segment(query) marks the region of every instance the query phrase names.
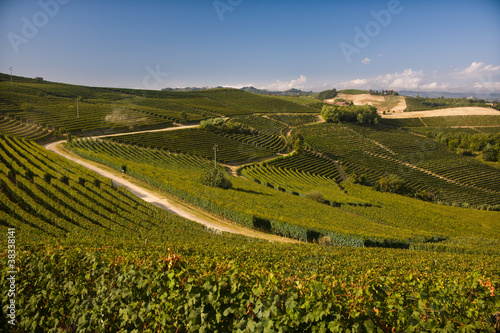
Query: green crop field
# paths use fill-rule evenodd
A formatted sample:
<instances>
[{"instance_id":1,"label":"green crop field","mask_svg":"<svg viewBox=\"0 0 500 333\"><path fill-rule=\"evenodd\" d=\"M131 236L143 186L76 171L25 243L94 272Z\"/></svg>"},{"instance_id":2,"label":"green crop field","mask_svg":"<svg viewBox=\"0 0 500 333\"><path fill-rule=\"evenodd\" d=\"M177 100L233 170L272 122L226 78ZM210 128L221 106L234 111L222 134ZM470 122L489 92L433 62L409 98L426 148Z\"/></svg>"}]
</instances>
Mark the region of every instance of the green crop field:
<instances>
[{"instance_id":1,"label":"green crop field","mask_svg":"<svg viewBox=\"0 0 500 333\"><path fill-rule=\"evenodd\" d=\"M204 157L205 158L214 158L214 145L218 144L218 151L217 156L219 161L224 162L232 162L256 159L275 155L272 150L279 150L283 147L283 143L278 137L261 135L260 136L226 135L213 133L206 130L196 129L188 129L184 130L145 133L108 137L108 139L117 142L161 149L173 152L178 152L187 153Z\"/></svg>"},{"instance_id":2,"label":"green crop field","mask_svg":"<svg viewBox=\"0 0 500 333\"><path fill-rule=\"evenodd\" d=\"M78 140L68 146L78 154L118 169L123 165L127 164L127 173L167 192L246 226L263 228L269 232L303 240L317 239L326 235L339 244L349 244L356 246L371 244L394 244L394 246L417 247L431 239L437 239L451 241L456 238L466 237L471 233L484 238L485 251L491 251L488 244L495 244L496 237L491 234L500 213L470 210L466 214L460 213L465 209L432 204L394 194L382 193L357 185L342 184L342 190L333 178L325 177L318 173L302 172L297 169L273 167L246 168L241 171L255 182L251 182L235 177L230 177L235 187L229 190L215 189L200 184L198 179L201 170L185 168L171 168L167 165L153 164L151 156L155 152L148 148L140 148L101 141L96 144ZM324 191L324 196L328 203L321 203L307 198L306 194L315 188ZM480 215L486 229L482 232L476 220ZM464 245L456 251L471 251ZM298 185L300 177L307 179L302 185ZM440 225L439 221L449 221ZM398 209L399 204L405 209ZM460 230L455 229L460 224Z\"/></svg>"},{"instance_id":3,"label":"green crop field","mask_svg":"<svg viewBox=\"0 0 500 333\"><path fill-rule=\"evenodd\" d=\"M430 139L412 135L403 130L383 127L373 128L352 125L346 126L334 125L326 123L301 127L300 131L313 149L323 152L332 158L338 159L347 173L359 175L364 174L373 182L388 173L396 174L414 188L425 190L434 194L437 200L450 203L463 203L477 205L485 204L494 205L500 204L500 175L497 169L470 158L460 156L448 151L445 146Z\"/></svg>"},{"instance_id":4,"label":"green crop field","mask_svg":"<svg viewBox=\"0 0 500 333\"><path fill-rule=\"evenodd\" d=\"M497 118L469 117L444 117L396 120L383 119L382 124L366 126L320 122L318 109L304 98L263 96L228 88L185 92L84 87L19 78L11 88L9 76L1 74L0 85L0 228L4 236L0 265L1 279L10 278L15 268L16 332L109 332L262 332L413 332L422 331L493 332L493 314L500 309L500 169L498 161L482 161L488 152L493 159L498 151L498 127L481 127ZM178 216L145 201L114 182L41 147L39 143L65 139L59 148L160 194L243 227L281 236L295 242L280 243L217 231ZM228 190L203 184L202 176L214 166L214 145L218 145L216 169L233 184ZM182 129L171 126L224 116L227 127ZM408 191L402 194L384 192L379 185L391 176L397 177ZM3 289L0 325L5 326L10 296ZM169 130L128 134L124 132L163 127ZM463 155L465 146L477 143L479 148ZM452 128L456 121L476 127ZM79 102L79 118L75 117L77 98ZM106 135L99 138L90 138L95 133Z\"/></svg>"}]
</instances>

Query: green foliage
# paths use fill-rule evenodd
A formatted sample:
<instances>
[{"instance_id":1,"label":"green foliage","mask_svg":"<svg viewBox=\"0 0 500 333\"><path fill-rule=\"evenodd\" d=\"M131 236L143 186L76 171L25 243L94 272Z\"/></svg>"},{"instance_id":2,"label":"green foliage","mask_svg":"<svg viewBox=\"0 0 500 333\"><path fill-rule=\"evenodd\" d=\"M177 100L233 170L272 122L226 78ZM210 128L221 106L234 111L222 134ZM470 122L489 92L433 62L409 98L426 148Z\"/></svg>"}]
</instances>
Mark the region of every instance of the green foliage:
<instances>
[{"instance_id":1,"label":"green foliage","mask_svg":"<svg viewBox=\"0 0 500 333\"><path fill-rule=\"evenodd\" d=\"M312 200L317 201L315 202L323 203L325 200L323 194L320 192L315 190L306 194L306 198Z\"/></svg>"},{"instance_id":2,"label":"green foliage","mask_svg":"<svg viewBox=\"0 0 500 333\"><path fill-rule=\"evenodd\" d=\"M384 253L371 250L359 250L355 254L330 247L283 246L251 242L241 238L231 237L233 244L208 236L203 245L208 251L189 241L195 252L189 255L177 241L174 249L156 246L146 251L139 246L125 245L122 249L62 246L46 247L39 245L22 248L18 253L23 268L17 276L16 285L22 291L16 298L19 319L15 328L36 331L65 330L70 327L91 331L133 331L140 327L142 331L184 331L188 332L211 331L280 331L284 332L345 331L358 327L365 331L394 331L437 330L473 332L491 330L493 326L490 317L498 305L499 282L495 275L499 271L491 268L499 262L487 257L483 274L470 269L466 261L455 257L428 255L424 252L413 253L411 257L395 251ZM202 255L214 249L214 245L219 246L214 258L203 259ZM185 229L185 233L198 240L199 236ZM7 270L2 270L1 279L8 278ZM335 267L334 271L320 267ZM223 259L223 254L234 260ZM248 257L243 261L238 255ZM39 316L46 320L35 320Z\"/></svg>"},{"instance_id":3,"label":"green foliage","mask_svg":"<svg viewBox=\"0 0 500 333\"><path fill-rule=\"evenodd\" d=\"M262 96L233 89L217 89L205 91L187 92L146 91L129 89L95 88L48 82L41 84L28 80L19 79L14 90L10 86L10 81L0 81L0 92L2 96L0 107L0 114L4 114L8 111L14 120L33 123L40 127L55 129L65 128L67 133L79 134L83 131L87 132L104 131L129 131L131 126L147 129L171 126L174 121L186 123L199 121L209 117L275 112L298 113L314 113L316 109L270 96ZM81 97L78 119L76 100Z\"/></svg>"},{"instance_id":4,"label":"green foliage","mask_svg":"<svg viewBox=\"0 0 500 333\"><path fill-rule=\"evenodd\" d=\"M366 94L369 92L365 90L353 89L345 89L340 91L339 92L339 93L355 95L360 94Z\"/></svg>"},{"instance_id":5,"label":"green foliage","mask_svg":"<svg viewBox=\"0 0 500 333\"><path fill-rule=\"evenodd\" d=\"M500 126L500 115L465 115L463 116L450 116L430 117L426 117L421 119L425 124L426 126L433 127L459 126Z\"/></svg>"},{"instance_id":6,"label":"green foliage","mask_svg":"<svg viewBox=\"0 0 500 333\"><path fill-rule=\"evenodd\" d=\"M248 127L253 128L259 131L266 132L273 134L279 135L284 134L290 130L289 126L278 119L269 115L264 116L258 115L253 115L249 116L243 116L232 118L231 122L242 124Z\"/></svg>"},{"instance_id":7,"label":"green foliage","mask_svg":"<svg viewBox=\"0 0 500 333\"><path fill-rule=\"evenodd\" d=\"M327 99L331 99L337 96L337 92L336 89L329 89L331 90L326 90L319 93L317 97L318 99L322 100Z\"/></svg>"},{"instance_id":8,"label":"green foliage","mask_svg":"<svg viewBox=\"0 0 500 333\"><path fill-rule=\"evenodd\" d=\"M318 115L312 114L308 115L300 114L271 114L267 117L273 119L292 127L302 126L308 124L315 123L319 122ZM320 103L320 110L324 104Z\"/></svg>"},{"instance_id":9,"label":"green foliage","mask_svg":"<svg viewBox=\"0 0 500 333\"><path fill-rule=\"evenodd\" d=\"M339 160L345 172L349 174L366 175L369 183L375 184L382 177L389 173L397 175L411 188L434 193L436 202L445 203L461 202L469 203L472 208L485 204L494 206L500 204L498 189L500 185L498 170L479 161L450 152L445 146L431 139L413 135L404 130L378 126L371 127L350 125L343 126L324 123L299 128L298 132L302 134L307 145L314 149L335 160Z\"/></svg>"},{"instance_id":10,"label":"green foliage","mask_svg":"<svg viewBox=\"0 0 500 333\"><path fill-rule=\"evenodd\" d=\"M496 162L499 158L499 150L495 148L490 144L488 143L484 149L482 151L482 156L483 160L488 161ZM497 146L499 146L498 143Z\"/></svg>"},{"instance_id":11,"label":"green foliage","mask_svg":"<svg viewBox=\"0 0 500 333\"><path fill-rule=\"evenodd\" d=\"M18 273L16 277L16 331L131 331L168 332L281 331L285 332L342 331L492 331L491 316L500 306L499 213L436 205L350 183L340 183L342 166L372 182L390 172L409 184L419 186L415 196L427 197L437 187L439 200L455 200L455 206L491 209L498 200L498 172L484 163L450 153L439 143L392 128L318 124L295 129L312 151L244 168L241 174L256 182L225 176L235 185L227 191L198 184L199 174L214 165L202 157L117 143L107 140L71 140L66 146L83 156L118 170L125 164L129 175L232 221L302 240L333 246L315 246L311 244L279 244L231 234L218 233L167 212L141 200L102 177L41 148L33 142L0 135L0 228L5 235L9 227L16 228ZM89 104L94 96L110 101L135 91L34 84L27 78L21 82L37 96L68 98L84 97ZM214 116L215 111L242 111L200 96L150 91L140 93L154 99L182 99L183 103L206 108L186 115ZM322 194L324 203L306 200L314 190ZM187 143L199 144L215 132L197 141L192 136L206 131L191 132ZM1 319L7 315L8 295L3 293ZM0 271L2 281L10 276L3 260ZM0 86L8 81L8 76L0 74ZM152 142L153 148L173 137ZM273 124L280 122L295 127L276 116ZM234 97L233 106L245 104ZM7 258L6 246L0 256Z\"/></svg>"},{"instance_id":12,"label":"green foliage","mask_svg":"<svg viewBox=\"0 0 500 333\"><path fill-rule=\"evenodd\" d=\"M489 317L498 309L500 281L498 250L498 214L431 205L386 193L370 192L360 186L345 184L349 193L368 196L380 207L351 206L338 209L257 185L245 187L247 182L234 178L238 190L207 189L207 195L202 197L199 184L192 182L192 192L198 202L221 195L220 202L245 200L239 203L247 208L257 206L251 218L277 210L282 217L290 210L289 220L300 219L302 215L319 211L315 218L357 229L365 222L372 236L365 239L348 238L339 232L332 232L324 237L312 228L306 235L306 239L345 245L398 247L407 246L413 250L329 247L306 244L278 244L230 234L217 234L197 224L171 214L137 198L123 188L114 188L109 181L30 142L8 137L0 137L0 210L5 222L0 227L5 234L8 227L16 227L16 254L18 269L16 276L16 330L33 331L79 330L98 331L184 331L270 330L293 331L349 330L354 327L400 331L444 329L454 331L489 331L493 325ZM207 167L208 161L179 154L170 154L84 139L87 144L108 152L114 151L137 161L154 163L157 168L131 161L125 163L136 177L141 173L176 184L186 191L192 175ZM399 233L398 229L430 229L431 224L419 225L427 214L450 240L422 233L408 245L400 239L376 238L373 230L383 227L381 235ZM280 194L270 207L264 207L256 199L251 205L247 197L269 198L273 193ZM490 255L451 254L427 251L474 251L493 249ZM4 261L0 266L0 277L3 281L10 275ZM7 313L8 295L4 292L2 302L3 318ZM31 168L33 181L26 180L22 165ZM49 185L43 178L47 172L54 175ZM5 174L15 169L15 183ZM351 211L352 219L346 224L346 211ZM68 177L68 185L57 180L62 176ZM397 212L388 219L388 208ZM278 205L292 202L281 211ZM124 164L115 159L117 169ZM8 256L5 247L0 256ZM83 140L70 143L75 147Z\"/></svg>"},{"instance_id":13,"label":"green foliage","mask_svg":"<svg viewBox=\"0 0 500 333\"><path fill-rule=\"evenodd\" d=\"M322 110L321 116L328 122L338 123L341 122L354 122L361 125L377 124L380 117L377 113L377 109L374 107L369 105L359 106L352 105L350 106L343 106L335 105L329 106L325 105Z\"/></svg>"},{"instance_id":14,"label":"green foliage","mask_svg":"<svg viewBox=\"0 0 500 333\"><path fill-rule=\"evenodd\" d=\"M170 152L180 152L200 156L211 160L214 156L214 152L213 148L216 143L219 148L217 155L217 159L224 163L238 161L250 160L274 155L273 150L278 151L284 148L284 140L274 136L268 136L264 135L260 136L245 135L241 137L220 132L200 129L187 129L183 130L156 132L149 132L130 135L116 136L107 137L106 139L116 142L137 145L143 147L152 147L169 151ZM265 140L266 144L258 144Z\"/></svg>"},{"instance_id":15,"label":"green foliage","mask_svg":"<svg viewBox=\"0 0 500 333\"><path fill-rule=\"evenodd\" d=\"M500 133L495 134L473 133L475 132L469 133L465 132L465 129L457 129L457 131L445 131L441 129L439 129L432 131L427 131L426 136L446 145L451 149L456 149L459 154L466 156L471 156L473 152L482 152L483 161L498 161L498 152L500 149Z\"/></svg>"},{"instance_id":16,"label":"green foliage","mask_svg":"<svg viewBox=\"0 0 500 333\"><path fill-rule=\"evenodd\" d=\"M302 136L300 135L298 135L294 142L294 151L299 154L303 153L304 149L304 140Z\"/></svg>"},{"instance_id":17,"label":"green foliage","mask_svg":"<svg viewBox=\"0 0 500 333\"><path fill-rule=\"evenodd\" d=\"M229 189L233 187L231 182L224 174L221 170L213 168L208 168L203 174L200 180L200 182L204 185L225 189Z\"/></svg>"},{"instance_id":18,"label":"green foliage","mask_svg":"<svg viewBox=\"0 0 500 333\"><path fill-rule=\"evenodd\" d=\"M311 235L326 236L332 238L332 243L340 245L361 246L368 242L377 246L403 246L408 247L430 237L448 237L453 238L459 235L468 235L472 232L485 238L495 238L491 231L498 219L490 212L470 211L457 213L458 208L435 205L389 193L380 193L361 186L362 190L347 183L342 183L343 190L333 181L315 175L299 177L303 171L279 169L269 167L257 168L252 174L256 182L249 182L238 177L229 177L234 187L225 191L207 186L200 191L199 174L207 169L199 164L190 168L177 166L170 162L174 156L176 161L185 159L182 154L161 156L148 149L102 142L98 145L92 148L101 152L93 153L88 149L72 149L81 155L111 166L117 169L125 162L128 166L128 174L215 214L246 226L253 227L256 215L261 221L266 221L270 232L302 240L309 240ZM306 199L304 195L313 190L320 190L331 205L320 204ZM282 163L290 159L298 166L298 156L310 161L310 154L304 154L281 159L277 162ZM473 221L482 218L485 230L479 229ZM436 218L451 222L441 223L437 231L433 222ZM309 164L311 169L320 172L322 164ZM334 163L324 164L324 171L335 167ZM417 221L413 216L422 216ZM453 246L446 249L453 252ZM242 176L247 172L243 169ZM471 248L466 251L476 251Z\"/></svg>"},{"instance_id":19,"label":"green foliage","mask_svg":"<svg viewBox=\"0 0 500 333\"><path fill-rule=\"evenodd\" d=\"M357 184L369 186L370 184L370 182L366 174L362 174L358 176L356 173L354 173L349 177L349 181L355 184Z\"/></svg>"},{"instance_id":20,"label":"green foliage","mask_svg":"<svg viewBox=\"0 0 500 333\"><path fill-rule=\"evenodd\" d=\"M393 90L380 90L382 91L375 90L375 91L371 89L367 92L371 95L383 95L381 96L392 95L397 96L400 94L397 91Z\"/></svg>"},{"instance_id":21,"label":"green foliage","mask_svg":"<svg viewBox=\"0 0 500 333\"><path fill-rule=\"evenodd\" d=\"M446 98L442 97L438 98L424 97L406 97L406 104L407 106L406 111L418 111L445 108L460 107L473 106L488 107L485 101L481 99L451 98Z\"/></svg>"},{"instance_id":22,"label":"green foliage","mask_svg":"<svg viewBox=\"0 0 500 333\"><path fill-rule=\"evenodd\" d=\"M377 189L383 192L396 193L402 194L406 191L404 183L402 179L396 175L392 174L388 175L380 178L377 185Z\"/></svg>"},{"instance_id":23,"label":"green foliage","mask_svg":"<svg viewBox=\"0 0 500 333\"><path fill-rule=\"evenodd\" d=\"M24 138L36 141L40 143L49 141L54 138L55 132L46 127L38 125L36 122L30 121L21 121L23 120L8 117L4 117L2 120L0 117L0 133L1 133Z\"/></svg>"},{"instance_id":24,"label":"green foliage","mask_svg":"<svg viewBox=\"0 0 500 333\"><path fill-rule=\"evenodd\" d=\"M205 120L202 120L200 123L200 129L205 129L210 130L223 124L224 124L224 119L219 117L217 118L213 118Z\"/></svg>"}]
</instances>

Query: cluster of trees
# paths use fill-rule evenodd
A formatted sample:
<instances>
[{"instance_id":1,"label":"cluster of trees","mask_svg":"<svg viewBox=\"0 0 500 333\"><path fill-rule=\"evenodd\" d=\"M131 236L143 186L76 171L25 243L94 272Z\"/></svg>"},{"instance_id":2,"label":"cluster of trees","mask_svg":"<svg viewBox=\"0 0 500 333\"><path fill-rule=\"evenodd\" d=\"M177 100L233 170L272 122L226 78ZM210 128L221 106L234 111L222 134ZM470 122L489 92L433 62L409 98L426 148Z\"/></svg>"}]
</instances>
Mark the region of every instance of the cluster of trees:
<instances>
[{"instance_id":1,"label":"cluster of trees","mask_svg":"<svg viewBox=\"0 0 500 333\"><path fill-rule=\"evenodd\" d=\"M450 133L427 131L426 136L447 145L450 149L454 150L463 155L468 156L472 156L473 152L481 152L483 160L488 161L500 161L500 134L471 134L462 132L456 133Z\"/></svg>"},{"instance_id":2,"label":"cluster of trees","mask_svg":"<svg viewBox=\"0 0 500 333\"><path fill-rule=\"evenodd\" d=\"M400 94L397 91L393 90L381 90L381 91L369 89L371 90L368 91L370 95L393 95L397 96Z\"/></svg>"},{"instance_id":3,"label":"cluster of trees","mask_svg":"<svg viewBox=\"0 0 500 333\"><path fill-rule=\"evenodd\" d=\"M335 88L333 89L323 91L318 94L318 99L322 100L326 99L330 99L335 98L336 95L337 97L337 91Z\"/></svg>"},{"instance_id":4,"label":"cluster of trees","mask_svg":"<svg viewBox=\"0 0 500 333\"><path fill-rule=\"evenodd\" d=\"M362 125L377 124L380 118L375 107L374 107L367 104L362 106L351 105L347 106L331 105L333 106L325 105L323 108L321 114L324 119L328 122L332 122L336 123L343 122L351 122L356 123Z\"/></svg>"},{"instance_id":5,"label":"cluster of trees","mask_svg":"<svg viewBox=\"0 0 500 333\"><path fill-rule=\"evenodd\" d=\"M372 187L378 191L398 194L426 201L433 201L435 197L434 194L424 190L416 190L406 184L402 178L397 175L393 174L388 174L382 177L375 183L370 182L366 174L357 175L353 173L348 180L353 183Z\"/></svg>"},{"instance_id":6,"label":"cluster of trees","mask_svg":"<svg viewBox=\"0 0 500 333\"><path fill-rule=\"evenodd\" d=\"M211 118L213 119L204 120L200 122L200 128L215 132L221 132L229 134L239 134L256 135L258 134L258 130L251 128L239 123L231 122L227 122L222 118Z\"/></svg>"},{"instance_id":7,"label":"cluster of trees","mask_svg":"<svg viewBox=\"0 0 500 333\"><path fill-rule=\"evenodd\" d=\"M205 185L224 189L229 189L233 186L230 180L225 175L221 170L214 168L208 168L202 175L200 182Z\"/></svg>"}]
</instances>

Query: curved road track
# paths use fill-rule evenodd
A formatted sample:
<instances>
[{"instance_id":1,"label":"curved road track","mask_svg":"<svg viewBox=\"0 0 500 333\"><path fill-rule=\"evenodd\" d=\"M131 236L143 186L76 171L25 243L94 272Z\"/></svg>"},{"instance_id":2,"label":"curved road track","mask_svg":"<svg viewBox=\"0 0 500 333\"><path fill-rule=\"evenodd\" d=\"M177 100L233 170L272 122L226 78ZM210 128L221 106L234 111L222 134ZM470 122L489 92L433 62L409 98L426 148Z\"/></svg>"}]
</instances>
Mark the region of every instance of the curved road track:
<instances>
[{"instance_id":1,"label":"curved road track","mask_svg":"<svg viewBox=\"0 0 500 333\"><path fill-rule=\"evenodd\" d=\"M141 199L168 211L174 214L204 225L209 228L219 231L241 234L247 236L263 239L270 241L289 242L297 242L294 240L260 232L220 220L194 208L188 208L184 205L177 203L156 192L149 190L144 187L133 183L125 178L117 172L108 171L75 155L69 154L58 146L66 140L55 142L44 145L45 148L92 171L112 180L114 184L122 186ZM196 127L199 125L191 125L189 126L182 126L150 131L141 131L146 132L166 131L183 129ZM117 135L135 134L140 132L122 133ZM105 136L95 136L94 138L99 138ZM104 135L108 137L113 135Z\"/></svg>"}]
</instances>

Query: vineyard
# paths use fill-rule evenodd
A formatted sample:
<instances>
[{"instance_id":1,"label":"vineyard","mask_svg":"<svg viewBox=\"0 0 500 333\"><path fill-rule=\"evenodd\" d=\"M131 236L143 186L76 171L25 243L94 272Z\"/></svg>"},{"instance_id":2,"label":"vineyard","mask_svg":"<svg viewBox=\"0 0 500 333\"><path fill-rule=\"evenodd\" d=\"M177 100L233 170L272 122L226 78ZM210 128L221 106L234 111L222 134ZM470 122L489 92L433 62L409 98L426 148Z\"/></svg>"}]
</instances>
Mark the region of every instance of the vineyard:
<instances>
[{"instance_id":1,"label":"vineyard","mask_svg":"<svg viewBox=\"0 0 500 333\"><path fill-rule=\"evenodd\" d=\"M280 99L249 93L234 89L217 89L193 92L177 92L85 87L51 82L39 82L33 79L15 77L15 89L10 86L10 76L0 73L0 116L7 116L13 119L58 131L62 133L70 133L78 135L85 135L90 132L101 131L126 132L131 130L159 128L169 126L174 122L181 123L190 123L217 116L227 116L274 112L315 113L317 109Z\"/></svg>"},{"instance_id":2,"label":"vineyard","mask_svg":"<svg viewBox=\"0 0 500 333\"><path fill-rule=\"evenodd\" d=\"M81 156L120 170L122 165L126 165L128 174L177 197L245 226L296 239L311 241L327 236L333 243L354 246L372 244L376 246L416 248L429 247L428 242L438 240L446 251L473 252L477 251L490 253L498 244L495 228L499 213L473 210L437 205L394 194L378 192L359 185L342 182L340 188L335 177L326 177L310 169L306 171L298 169L301 154L266 162L264 166L248 166L240 171L253 182L232 176L233 189L223 190L201 185L198 180L201 170L174 167L162 162L164 158L151 158L152 154L159 154L154 149L118 144L105 140L101 141L77 140L67 146ZM472 232L482 244L481 248L470 246L469 242L457 243L457 239L469 236ZM317 161L338 171L333 162L325 158L310 156L310 161ZM325 200L321 202L307 198L311 191L321 192ZM287 163L288 167L279 167L280 163ZM313 168L314 163L306 163ZM484 222L478 225L478 219Z\"/></svg>"},{"instance_id":3,"label":"vineyard","mask_svg":"<svg viewBox=\"0 0 500 333\"><path fill-rule=\"evenodd\" d=\"M338 164L333 161L326 158L322 158L316 155L309 153L302 154L298 154L291 156L280 158L265 163L270 166L298 171L329 178L335 180L336 183L339 183L343 180L339 170Z\"/></svg>"},{"instance_id":4,"label":"vineyard","mask_svg":"<svg viewBox=\"0 0 500 333\"><path fill-rule=\"evenodd\" d=\"M35 141L40 142L44 142L54 138L54 133L46 127L37 125L32 123L24 122L20 120L14 120L7 117L0 120L0 133L2 133Z\"/></svg>"},{"instance_id":5,"label":"vineyard","mask_svg":"<svg viewBox=\"0 0 500 333\"><path fill-rule=\"evenodd\" d=\"M449 152L444 146L430 139L412 135L400 129L384 128L370 128L352 125L348 126L325 124L321 124L299 128L311 148L324 153L334 159L338 159L347 174L365 175L370 182L375 183L381 177L389 173L398 175L413 188L426 191L434 194L437 200L452 204L481 206L485 204L490 205L500 205L500 175L497 170L478 161Z\"/></svg>"},{"instance_id":6,"label":"vineyard","mask_svg":"<svg viewBox=\"0 0 500 333\"><path fill-rule=\"evenodd\" d=\"M452 118L384 119L383 124L367 126L324 123L310 98L277 98L228 89L182 92L82 87L16 77L12 89L9 76L0 73L0 229L5 236L0 254L0 277L5 281L13 275L7 265L12 255L7 246L15 235L15 327L8 325L11 297L4 283L0 324L14 332L227 332L410 332L433 331L462 332L493 332L494 313L500 310L500 211L500 175L497 162L484 163L477 158L460 155L427 136L428 132L489 138L499 131L497 127L480 127L495 118L461 118L462 123L479 127L451 128ZM59 148L168 197L175 197L182 206L200 209L221 220L299 241L295 243L273 242L212 230L148 203L112 181L37 145L65 137ZM380 190L376 185L387 175L397 175L413 193L432 193L432 202ZM213 167L216 152L218 169L233 185L228 190L202 184L202 175ZM194 123L211 118L222 120L228 127L168 128L179 123ZM113 135L109 134L164 127L167 131ZM299 150L296 139L304 139ZM96 133L106 136L90 139ZM78 119L75 100L79 100Z\"/></svg>"},{"instance_id":7,"label":"vineyard","mask_svg":"<svg viewBox=\"0 0 500 333\"><path fill-rule=\"evenodd\" d=\"M200 156L209 159L214 159L214 145L218 144L217 159L224 163L256 159L273 155L273 150L281 150L283 146L282 140L273 136L259 135L260 136L225 135L213 133L209 131L198 129L189 129L185 130L146 133L109 137L106 139L126 144L138 145L142 147L149 147L166 150L166 151L184 153Z\"/></svg>"}]
</instances>

